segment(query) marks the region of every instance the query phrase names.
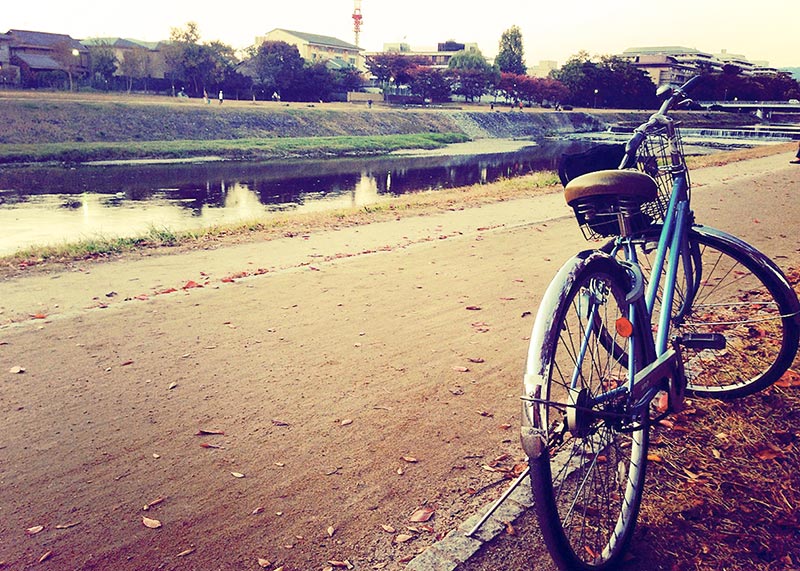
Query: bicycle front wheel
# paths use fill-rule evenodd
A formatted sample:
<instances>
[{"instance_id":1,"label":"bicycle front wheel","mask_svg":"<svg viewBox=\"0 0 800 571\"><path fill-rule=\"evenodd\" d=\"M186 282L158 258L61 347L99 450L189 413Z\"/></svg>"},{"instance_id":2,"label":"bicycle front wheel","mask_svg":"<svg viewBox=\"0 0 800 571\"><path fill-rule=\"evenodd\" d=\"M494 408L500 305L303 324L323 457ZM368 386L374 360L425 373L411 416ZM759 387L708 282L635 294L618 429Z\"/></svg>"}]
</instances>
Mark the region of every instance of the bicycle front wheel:
<instances>
[{"instance_id":1,"label":"bicycle front wheel","mask_svg":"<svg viewBox=\"0 0 800 571\"><path fill-rule=\"evenodd\" d=\"M690 231L688 238L689 248L680 265L671 320L674 334L685 339L700 339L714 335L724 342L724 348L716 349L702 343L689 341L681 347L687 381L687 391L695 396L733 399L757 392L775 382L791 365L797 351L800 332L797 297L781 271L765 255L746 243L724 232L707 227L697 226ZM639 243L639 263L648 281L650 263L656 254L651 245L658 239L657 227ZM659 290L653 314L654 323L660 310L661 290Z\"/></svg>"},{"instance_id":2,"label":"bicycle front wheel","mask_svg":"<svg viewBox=\"0 0 800 571\"><path fill-rule=\"evenodd\" d=\"M646 339L629 319L629 306L625 297L631 285L628 276L613 259L603 256L573 267L568 263L551 285L541 305L532 337L526 380L526 391L532 400L526 404L525 423L542 439L539 453L528 452L535 509L546 545L559 568L572 570L611 569L617 565L632 536L643 492L648 441L648 418L635 418L628 410L625 386L629 374L643 365Z\"/></svg>"}]
</instances>

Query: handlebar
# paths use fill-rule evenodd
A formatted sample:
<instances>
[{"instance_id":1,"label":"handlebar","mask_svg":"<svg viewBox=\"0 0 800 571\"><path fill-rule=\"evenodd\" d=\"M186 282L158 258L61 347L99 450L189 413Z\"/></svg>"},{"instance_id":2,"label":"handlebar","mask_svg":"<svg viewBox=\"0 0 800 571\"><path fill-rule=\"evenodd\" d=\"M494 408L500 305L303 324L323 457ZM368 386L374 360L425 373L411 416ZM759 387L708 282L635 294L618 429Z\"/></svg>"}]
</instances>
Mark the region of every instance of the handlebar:
<instances>
[{"instance_id":1,"label":"handlebar","mask_svg":"<svg viewBox=\"0 0 800 571\"><path fill-rule=\"evenodd\" d=\"M625 150L625 154L620 165L621 170L631 165L635 164L636 153L649 132L655 128L670 125L672 120L667 113L680 103L688 98L688 94L704 76L696 75L691 78L682 85L669 87L666 91L669 95L663 102L659 110L650 117L648 121L644 123L635 129L633 134L626 144Z\"/></svg>"}]
</instances>

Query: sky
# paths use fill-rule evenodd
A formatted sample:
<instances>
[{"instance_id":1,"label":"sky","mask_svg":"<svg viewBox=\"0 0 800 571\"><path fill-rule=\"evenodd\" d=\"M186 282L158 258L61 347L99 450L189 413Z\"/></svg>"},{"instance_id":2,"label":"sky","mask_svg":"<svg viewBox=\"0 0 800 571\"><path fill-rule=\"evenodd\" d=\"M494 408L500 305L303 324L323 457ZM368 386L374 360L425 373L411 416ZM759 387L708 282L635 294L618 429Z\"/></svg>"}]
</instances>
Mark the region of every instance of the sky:
<instances>
[{"instance_id":1,"label":"sky","mask_svg":"<svg viewBox=\"0 0 800 571\"><path fill-rule=\"evenodd\" d=\"M361 11L363 18L360 46L369 52L382 51L384 43L406 42L412 49L435 48L437 43L453 39L462 43L476 43L487 58L496 55L502 32L517 24L523 36L525 62L533 67L543 60L555 60L560 65L583 49L592 55L614 55L632 47L659 46L683 46L714 54L725 51L776 67L800 67L800 3L796 0L666 0L559 0L548 2L514 0L478 3L465 0L362 0ZM12 28L67 34L79 40L94 37L122 37L148 41L168 40L172 28L183 28L189 20L197 23L203 42L218 40L239 50L254 44L255 37L279 28L331 36L354 43L352 19L354 0L235 0L67 0L40 0L34 3L5 1L0 13L0 34Z\"/></svg>"}]
</instances>

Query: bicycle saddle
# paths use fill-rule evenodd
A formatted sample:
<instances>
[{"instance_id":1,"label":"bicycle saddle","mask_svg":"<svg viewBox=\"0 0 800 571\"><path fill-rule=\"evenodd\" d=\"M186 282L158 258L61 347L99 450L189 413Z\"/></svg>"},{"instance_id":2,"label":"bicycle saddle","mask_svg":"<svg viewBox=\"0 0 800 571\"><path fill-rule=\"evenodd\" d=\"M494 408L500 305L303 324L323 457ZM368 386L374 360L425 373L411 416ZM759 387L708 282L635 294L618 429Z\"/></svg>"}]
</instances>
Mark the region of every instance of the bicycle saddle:
<instances>
[{"instance_id":1,"label":"bicycle saddle","mask_svg":"<svg viewBox=\"0 0 800 571\"><path fill-rule=\"evenodd\" d=\"M601 170L582 175L571 180L565 187L565 198L567 203L574 207L585 198L627 198L642 203L655 200L658 193L657 183L649 176L636 170Z\"/></svg>"}]
</instances>

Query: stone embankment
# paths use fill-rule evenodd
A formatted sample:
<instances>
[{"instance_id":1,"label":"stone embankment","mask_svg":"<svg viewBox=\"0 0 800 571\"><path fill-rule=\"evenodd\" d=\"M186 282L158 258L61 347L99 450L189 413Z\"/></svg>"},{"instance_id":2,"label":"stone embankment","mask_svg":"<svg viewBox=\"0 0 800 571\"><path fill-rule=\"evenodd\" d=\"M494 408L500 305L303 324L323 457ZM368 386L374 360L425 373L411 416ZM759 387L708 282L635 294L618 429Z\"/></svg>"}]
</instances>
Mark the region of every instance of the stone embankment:
<instances>
[{"instance_id":1,"label":"stone embankment","mask_svg":"<svg viewBox=\"0 0 800 571\"><path fill-rule=\"evenodd\" d=\"M420 109L350 107L338 105L253 105L243 102L228 106L181 105L152 101L130 103L103 101L29 100L8 98L0 108L0 144L27 144L85 142L206 140L259 138L345 136L372 136L419 133L463 133L472 138L526 138L577 132L602 131L615 124L638 124L647 118L649 112L596 112L580 111L557 112L535 109L520 111L456 108ZM696 112L682 114L685 126L720 126L734 121L738 126L748 121L748 117L723 113Z\"/></svg>"}]
</instances>

